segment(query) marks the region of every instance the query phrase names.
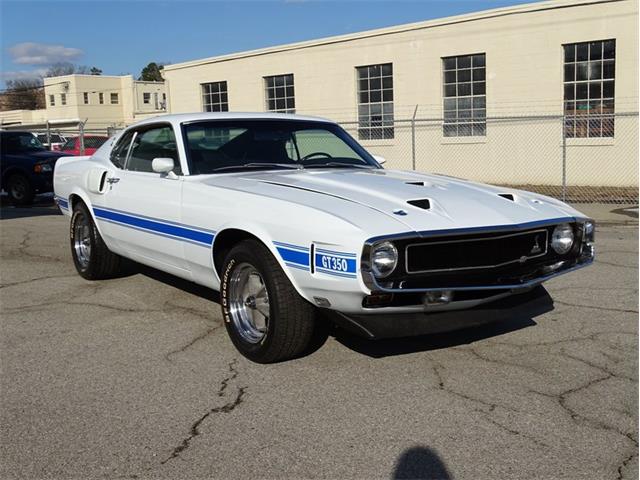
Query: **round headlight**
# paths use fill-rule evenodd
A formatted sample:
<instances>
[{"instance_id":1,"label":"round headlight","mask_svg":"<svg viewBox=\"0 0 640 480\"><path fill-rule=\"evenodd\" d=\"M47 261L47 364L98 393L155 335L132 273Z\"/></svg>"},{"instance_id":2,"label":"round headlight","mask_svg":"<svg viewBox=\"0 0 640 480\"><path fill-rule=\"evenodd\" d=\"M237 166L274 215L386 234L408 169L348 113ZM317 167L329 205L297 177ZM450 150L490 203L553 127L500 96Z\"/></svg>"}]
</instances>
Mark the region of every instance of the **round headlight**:
<instances>
[{"instance_id":1,"label":"round headlight","mask_svg":"<svg viewBox=\"0 0 640 480\"><path fill-rule=\"evenodd\" d=\"M398 253L396 247L390 241L384 241L377 244L372 247L370 259L371 259L371 268L375 276L379 278L383 278L391 274L397 265L398 259Z\"/></svg>"},{"instance_id":2,"label":"round headlight","mask_svg":"<svg viewBox=\"0 0 640 480\"><path fill-rule=\"evenodd\" d=\"M554 251L559 254L565 254L570 251L573 245L574 241L574 235L573 230L571 226L567 224L563 224L555 227L555 228L552 234L551 245Z\"/></svg>"}]
</instances>

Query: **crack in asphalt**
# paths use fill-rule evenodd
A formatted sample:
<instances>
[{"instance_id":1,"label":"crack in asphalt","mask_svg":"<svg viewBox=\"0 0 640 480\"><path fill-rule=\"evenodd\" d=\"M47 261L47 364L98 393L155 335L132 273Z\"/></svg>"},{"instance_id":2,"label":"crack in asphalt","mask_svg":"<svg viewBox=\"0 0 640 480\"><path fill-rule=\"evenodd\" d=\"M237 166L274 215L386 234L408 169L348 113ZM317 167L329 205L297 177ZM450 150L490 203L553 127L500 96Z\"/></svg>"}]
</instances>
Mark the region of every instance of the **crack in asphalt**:
<instances>
[{"instance_id":1,"label":"crack in asphalt","mask_svg":"<svg viewBox=\"0 0 640 480\"><path fill-rule=\"evenodd\" d=\"M512 435L516 435L544 448L549 448L551 447L547 444L530 435L524 433L518 430L509 427L498 422L490 416L490 412L486 412L481 410L474 410L481 414L483 418L492 424Z\"/></svg>"},{"instance_id":2,"label":"crack in asphalt","mask_svg":"<svg viewBox=\"0 0 640 480\"><path fill-rule=\"evenodd\" d=\"M520 348L528 347L551 346L567 343L574 343L587 341L600 342L605 342L606 340L601 339L598 337L614 334L631 336L635 338L637 336L637 332L618 331L608 331L604 332L597 332L587 336L563 339L544 342L529 342L525 344L521 344L504 341L490 340L487 343L498 345L514 346Z\"/></svg>"},{"instance_id":3,"label":"crack in asphalt","mask_svg":"<svg viewBox=\"0 0 640 480\"><path fill-rule=\"evenodd\" d=\"M473 397L467 394L454 390L451 386L447 386L444 377L440 371L445 369L441 364L429 356L428 358L431 364L433 373L435 373L438 384L438 389L452 395L484 406L488 408L487 412L492 412L499 406L504 409L510 411L516 412L518 411L509 407L490 402L477 397Z\"/></svg>"},{"instance_id":4,"label":"crack in asphalt","mask_svg":"<svg viewBox=\"0 0 640 480\"><path fill-rule=\"evenodd\" d=\"M184 438L180 444L174 448L171 454L160 463L163 465L172 460L179 457L183 451L189 448L193 439L201 434L200 427L205 420L214 414L222 413L226 414L231 412L243 402L243 398L248 387L239 387L235 396L232 400L221 406L212 408L199 417L191 426L188 436ZM220 382L220 386L217 392L217 397L224 397L228 384L238 376L238 372L236 368L237 360L235 359L228 364L229 371L229 375Z\"/></svg>"},{"instance_id":5,"label":"crack in asphalt","mask_svg":"<svg viewBox=\"0 0 640 480\"><path fill-rule=\"evenodd\" d=\"M597 263L615 267L622 268L634 269L638 269L638 265L619 264L619 263L612 262L600 260L597 260Z\"/></svg>"},{"instance_id":6,"label":"crack in asphalt","mask_svg":"<svg viewBox=\"0 0 640 480\"><path fill-rule=\"evenodd\" d=\"M623 480L624 476L624 472L623 471L626 466L633 460L633 458L637 456L636 450L634 449L630 455L624 459L618 468L617 473L617 480Z\"/></svg>"},{"instance_id":7,"label":"crack in asphalt","mask_svg":"<svg viewBox=\"0 0 640 480\"><path fill-rule=\"evenodd\" d=\"M582 363L605 374L611 375L609 377L617 378L633 382L637 382L637 379L632 378L612 372L606 368L584 359L567 353L563 347L559 353L563 356L574 360Z\"/></svg>"},{"instance_id":8,"label":"crack in asphalt","mask_svg":"<svg viewBox=\"0 0 640 480\"><path fill-rule=\"evenodd\" d=\"M487 357L480 354L474 347L468 347L463 349L458 349L458 350L470 352L473 356L481 360L485 361L489 363L493 363L504 366L509 366L521 369L539 375L543 373L537 369L529 366L513 362L509 362L504 360L500 360Z\"/></svg>"},{"instance_id":9,"label":"crack in asphalt","mask_svg":"<svg viewBox=\"0 0 640 480\"><path fill-rule=\"evenodd\" d=\"M18 246L16 250L17 254L16 256L21 256L39 260L55 261L59 261L60 259L56 257L52 257L31 252L27 251L30 247L31 236L34 232L30 230L26 230L26 232Z\"/></svg>"},{"instance_id":10,"label":"crack in asphalt","mask_svg":"<svg viewBox=\"0 0 640 480\"><path fill-rule=\"evenodd\" d=\"M191 347L198 342L204 339L219 329L223 325L221 324L211 327L207 329L203 332L195 337L187 343L180 347L169 352L165 355L165 359L170 362L174 362L171 357L180 353L184 353L187 349Z\"/></svg>"},{"instance_id":11,"label":"crack in asphalt","mask_svg":"<svg viewBox=\"0 0 640 480\"><path fill-rule=\"evenodd\" d=\"M619 312L624 313L639 313L639 310L627 309L622 309L610 307L605 307L589 305L583 305L565 302L557 300L554 300L554 303L565 306L569 306L573 307L593 309L605 311Z\"/></svg>"},{"instance_id":12,"label":"crack in asphalt","mask_svg":"<svg viewBox=\"0 0 640 480\"><path fill-rule=\"evenodd\" d=\"M614 377L611 372L591 380L580 386L565 390L557 394L543 392L528 388L528 392L549 398L556 401L576 424L582 423L592 428L615 433L624 437L633 442L637 449L638 443L630 433L621 431L614 427L603 422L586 416L576 411L567 404L568 399L567 397L581 391Z\"/></svg>"},{"instance_id":13,"label":"crack in asphalt","mask_svg":"<svg viewBox=\"0 0 640 480\"><path fill-rule=\"evenodd\" d=\"M0 289L32 283L37 281L53 279L64 278L77 277L77 274L67 274L65 275L51 275L40 277L30 279L21 281L0 284Z\"/></svg>"}]
</instances>

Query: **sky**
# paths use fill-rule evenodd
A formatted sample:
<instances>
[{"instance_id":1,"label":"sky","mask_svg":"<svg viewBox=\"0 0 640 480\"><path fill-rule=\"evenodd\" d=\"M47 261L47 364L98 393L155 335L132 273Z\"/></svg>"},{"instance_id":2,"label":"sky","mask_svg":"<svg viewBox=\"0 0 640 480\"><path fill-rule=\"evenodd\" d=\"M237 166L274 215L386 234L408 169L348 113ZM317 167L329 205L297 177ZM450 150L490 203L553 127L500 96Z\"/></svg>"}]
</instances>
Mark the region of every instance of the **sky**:
<instances>
[{"instance_id":1,"label":"sky","mask_svg":"<svg viewBox=\"0 0 640 480\"><path fill-rule=\"evenodd\" d=\"M1 49L0 82L3 89L5 80L43 73L54 62L67 61L78 65L95 66L112 75L132 74L137 77L144 66L150 62L175 63L223 54L437 18L528 2L512 0L353 0L349 1L331 0L194 1L120 0L104 1L0 0L0 43Z\"/></svg>"}]
</instances>

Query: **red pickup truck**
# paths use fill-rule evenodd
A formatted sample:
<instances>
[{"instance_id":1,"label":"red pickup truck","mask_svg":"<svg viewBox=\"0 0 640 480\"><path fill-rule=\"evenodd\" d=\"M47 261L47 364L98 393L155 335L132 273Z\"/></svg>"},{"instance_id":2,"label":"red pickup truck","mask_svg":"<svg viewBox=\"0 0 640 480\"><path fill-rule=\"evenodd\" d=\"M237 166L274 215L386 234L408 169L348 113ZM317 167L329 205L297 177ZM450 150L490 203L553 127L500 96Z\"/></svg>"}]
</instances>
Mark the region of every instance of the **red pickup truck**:
<instances>
[{"instance_id":1,"label":"red pickup truck","mask_svg":"<svg viewBox=\"0 0 640 480\"><path fill-rule=\"evenodd\" d=\"M89 135L85 135L84 140L84 144L85 148L84 155L92 155L101 146L105 143L108 138L107 136ZM71 138L62 146L61 151L65 153L69 153L75 155L81 155L80 146L80 136Z\"/></svg>"}]
</instances>

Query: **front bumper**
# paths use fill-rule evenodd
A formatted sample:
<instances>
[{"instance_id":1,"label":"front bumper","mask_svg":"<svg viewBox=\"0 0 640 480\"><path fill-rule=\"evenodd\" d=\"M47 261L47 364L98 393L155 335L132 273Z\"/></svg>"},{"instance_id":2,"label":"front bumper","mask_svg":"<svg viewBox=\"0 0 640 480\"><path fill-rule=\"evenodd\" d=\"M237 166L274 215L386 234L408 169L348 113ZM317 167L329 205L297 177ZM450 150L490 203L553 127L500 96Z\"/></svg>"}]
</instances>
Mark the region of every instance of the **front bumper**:
<instances>
[{"instance_id":1,"label":"front bumper","mask_svg":"<svg viewBox=\"0 0 640 480\"><path fill-rule=\"evenodd\" d=\"M332 320L343 328L366 338L373 339L412 336L450 331L503 320L529 319L553 310L553 301L545 289L540 285L531 290L521 293L515 293L503 298L468 309L462 310L427 311L406 313L383 313L351 314L329 311Z\"/></svg>"}]
</instances>

